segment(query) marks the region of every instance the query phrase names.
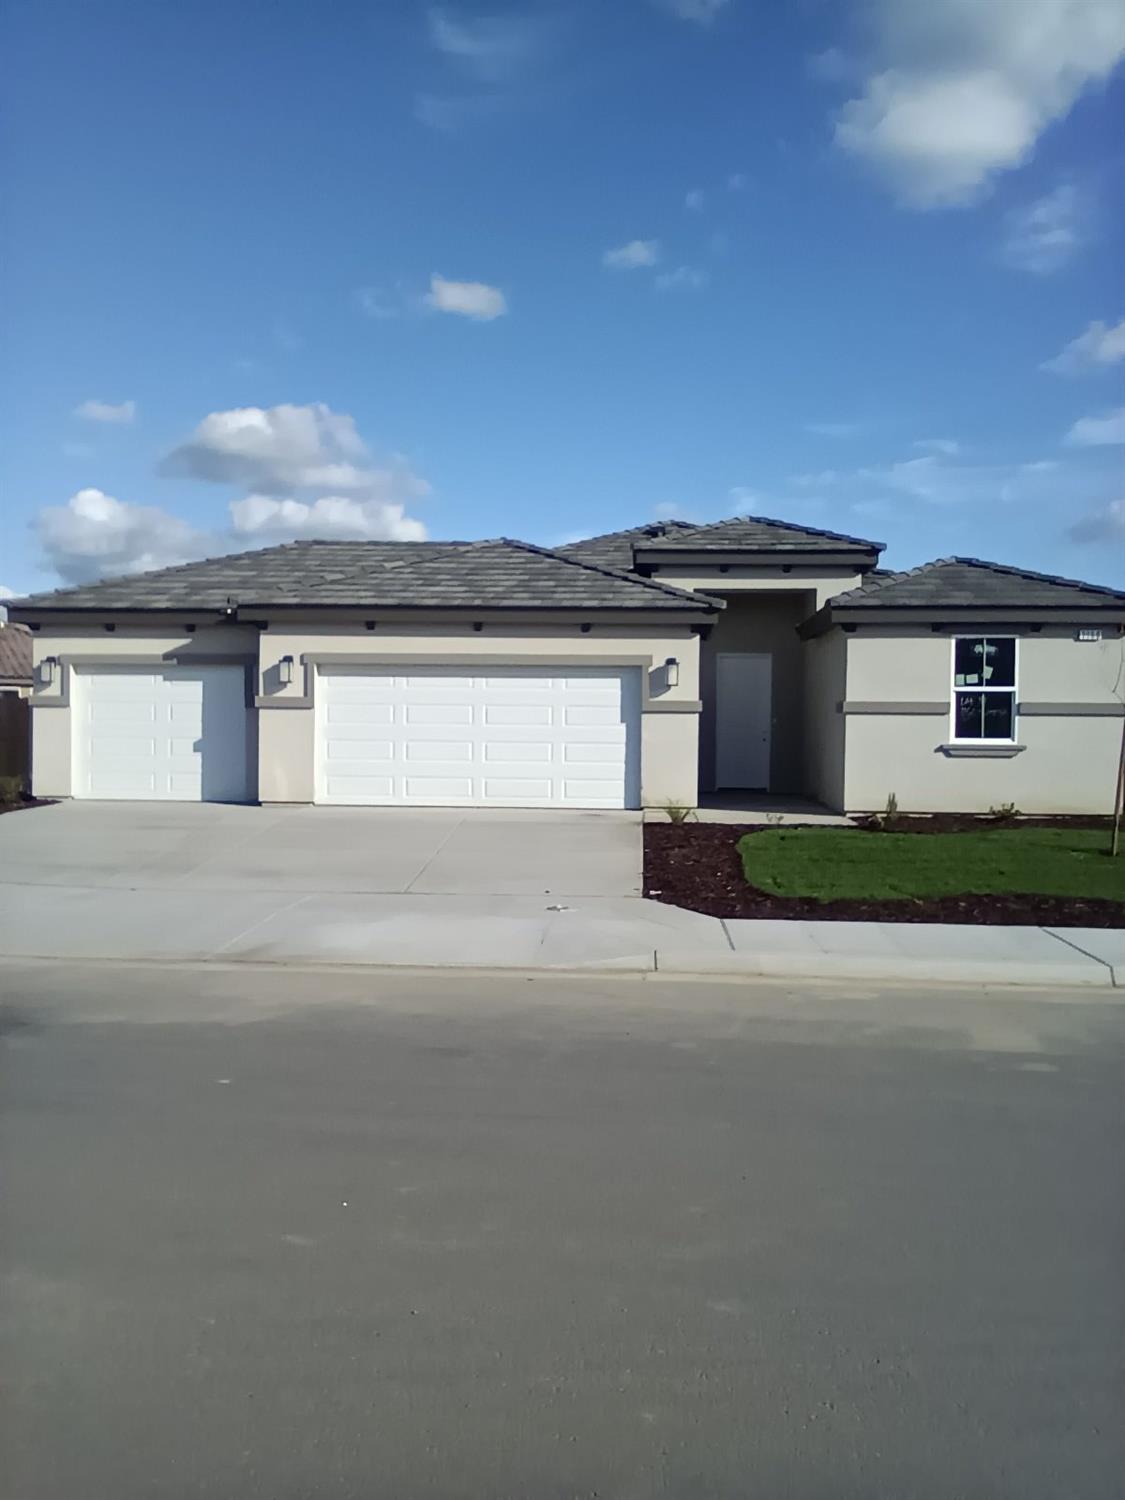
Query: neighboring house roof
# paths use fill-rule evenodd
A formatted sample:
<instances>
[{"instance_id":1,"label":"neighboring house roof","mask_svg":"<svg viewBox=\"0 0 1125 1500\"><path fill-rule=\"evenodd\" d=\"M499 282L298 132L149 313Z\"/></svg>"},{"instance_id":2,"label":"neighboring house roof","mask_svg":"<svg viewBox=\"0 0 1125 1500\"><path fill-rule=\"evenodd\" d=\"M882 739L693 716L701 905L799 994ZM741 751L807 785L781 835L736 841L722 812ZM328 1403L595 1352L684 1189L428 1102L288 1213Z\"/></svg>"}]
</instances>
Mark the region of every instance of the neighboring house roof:
<instances>
[{"instance_id":1,"label":"neighboring house roof","mask_svg":"<svg viewBox=\"0 0 1125 1500\"><path fill-rule=\"evenodd\" d=\"M1125 593L1105 587L967 557L956 556L931 562L907 571L887 573L869 577L861 586L830 598L827 606L835 611L880 608L1010 608L1014 609L1101 608L1117 603L1125 606Z\"/></svg>"},{"instance_id":2,"label":"neighboring house roof","mask_svg":"<svg viewBox=\"0 0 1125 1500\"><path fill-rule=\"evenodd\" d=\"M7 686L30 686L32 681L32 636L26 626L10 622L0 622L0 684Z\"/></svg>"},{"instance_id":3,"label":"neighboring house roof","mask_svg":"<svg viewBox=\"0 0 1125 1500\"><path fill-rule=\"evenodd\" d=\"M377 609L609 609L707 612L723 607L721 602L585 560L507 538L483 541L426 543L303 541L35 595L12 604L16 610L209 610L299 607L353 607Z\"/></svg>"},{"instance_id":4,"label":"neighboring house roof","mask_svg":"<svg viewBox=\"0 0 1125 1500\"><path fill-rule=\"evenodd\" d=\"M884 544L818 528L799 526L765 517L743 515L703 525L674 519L609 533L567 544L557 550L571 556L578 556L622 569L632 568L640 555L649 560L663 552L700 551L771 553L799 553L882 552Z\"/></svg>"}]
</instances>

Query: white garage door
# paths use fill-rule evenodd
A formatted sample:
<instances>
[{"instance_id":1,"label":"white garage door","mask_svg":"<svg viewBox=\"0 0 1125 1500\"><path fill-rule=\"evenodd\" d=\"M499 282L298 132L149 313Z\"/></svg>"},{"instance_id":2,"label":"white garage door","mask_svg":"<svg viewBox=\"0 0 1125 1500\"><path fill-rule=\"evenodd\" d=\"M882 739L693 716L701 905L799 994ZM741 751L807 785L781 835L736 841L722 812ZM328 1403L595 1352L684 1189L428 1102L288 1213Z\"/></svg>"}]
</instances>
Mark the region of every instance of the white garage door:
<instances>
[{"instance_id":1,"label":"white garage door","mask_svg":"<svg viewBox=\"0 0 1125 1500\"><path fill-rule=\"evenodd\" d=\"M73 747L73 793L76 797L98 799L202 801L246 801L248 797L247 722L244 669L240 666L204 665L196 667L171 665L157 668L75 668L72 683Z\"/></svg>"},{"instance_id":2,"label":"white garage door","mask_svg":"<svg viewBox=\"0 0 1125 1500\"><path fill-rule=\"evenodd\" d=\"M349 804L409 804L621 808L639 805L639 676L636 669L560 668L548 675L533 668L490 668L473 672L451 666L392 673L379 669L322 669L318 684L318 801Z\"/></svg>"}]
</instances>

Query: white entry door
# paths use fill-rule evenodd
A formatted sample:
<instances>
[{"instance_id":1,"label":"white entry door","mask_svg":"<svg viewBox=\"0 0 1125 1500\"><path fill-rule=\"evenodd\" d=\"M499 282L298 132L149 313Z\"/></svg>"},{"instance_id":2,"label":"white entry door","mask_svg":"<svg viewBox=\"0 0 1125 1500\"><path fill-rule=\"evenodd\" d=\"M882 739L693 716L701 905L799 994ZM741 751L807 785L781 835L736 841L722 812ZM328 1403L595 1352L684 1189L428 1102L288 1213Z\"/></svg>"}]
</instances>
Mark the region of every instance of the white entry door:
<instances>
[{"instance_id":1,"label":"white entry door","mask_svg":"<svg viewBox=\"0 0 1125 1500\"><path fill-rule=\"evenodd\" d=\"M637 669L609 669L510 667L462 668L452 665L431 667L322 669L317 680L317 801L330 803L618 808L639 806L640 683Z\"/></svg>"},{"instance_id":2,"label":"white entry door","mask_svg":"<svg viewBox=\"0 0 1125 1500\"><path fill-rule=\"evenodd\" d=\"M244 667L237 665L193 666L75 668L72 675L73 754L72 783L74 797L94 799L200 801L248 801L247 715Z\"/></svg>"},{"instance_id":3,"label":"white entry door","mask_svg":"<svg viewBox=\"0 0 1125 1500\"><path fill-rule=\"evenodd\" d=\"M715 789L768 789L770 764L772 661L770 654L718 653L716 659L715 735L716 739Z\"/></svg>"}]
</instances>

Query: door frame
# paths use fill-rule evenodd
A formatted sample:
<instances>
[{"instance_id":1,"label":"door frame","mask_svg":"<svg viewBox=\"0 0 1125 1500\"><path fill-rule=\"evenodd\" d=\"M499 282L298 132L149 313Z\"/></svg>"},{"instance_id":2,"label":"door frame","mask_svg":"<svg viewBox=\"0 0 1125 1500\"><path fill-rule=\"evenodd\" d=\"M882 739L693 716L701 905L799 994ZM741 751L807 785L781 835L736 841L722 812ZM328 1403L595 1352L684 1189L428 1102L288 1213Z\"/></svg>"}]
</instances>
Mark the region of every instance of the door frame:
<instances>
[{"instance_id":1,"label":"door frame","mask_svg":"<svg viewBox=\"0 0 1125 1500\"><path fill-rule=\"evenodd\" d=\"M755 659L763 661L767 664L767 684L765 730L765 776L760 790L769 793L772 777L772 709L773 653L758 651L716 651L715 656L714 679L714 736L713 759L713 785L716 791L758 790L758 787L738 787L721 781L719 775L722 734L723 694L720 687L721 663L724 658Z\"/></svg>"}]
</instances>

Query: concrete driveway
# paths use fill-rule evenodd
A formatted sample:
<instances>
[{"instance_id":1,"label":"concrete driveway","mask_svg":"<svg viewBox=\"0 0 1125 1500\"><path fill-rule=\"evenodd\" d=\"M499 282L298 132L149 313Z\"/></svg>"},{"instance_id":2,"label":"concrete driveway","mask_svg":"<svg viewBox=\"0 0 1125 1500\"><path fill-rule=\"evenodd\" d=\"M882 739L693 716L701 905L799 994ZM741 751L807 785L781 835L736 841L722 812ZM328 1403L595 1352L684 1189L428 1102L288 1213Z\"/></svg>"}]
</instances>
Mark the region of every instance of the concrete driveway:
<instances>
[{"instance_id":1,"label":"concrete driveway","mask_svg":"<svg viewBox=\"0 0 1125 1500\"><path fill-rule=\"evenodd\" d=\"M66 802L0 817L0 880L28 885L127 890L148 890L504 896L638 896L641 889L641 818L639 813L450 809L303 807L268 808L211 804Z\"/></svg>"}]
</instances>

